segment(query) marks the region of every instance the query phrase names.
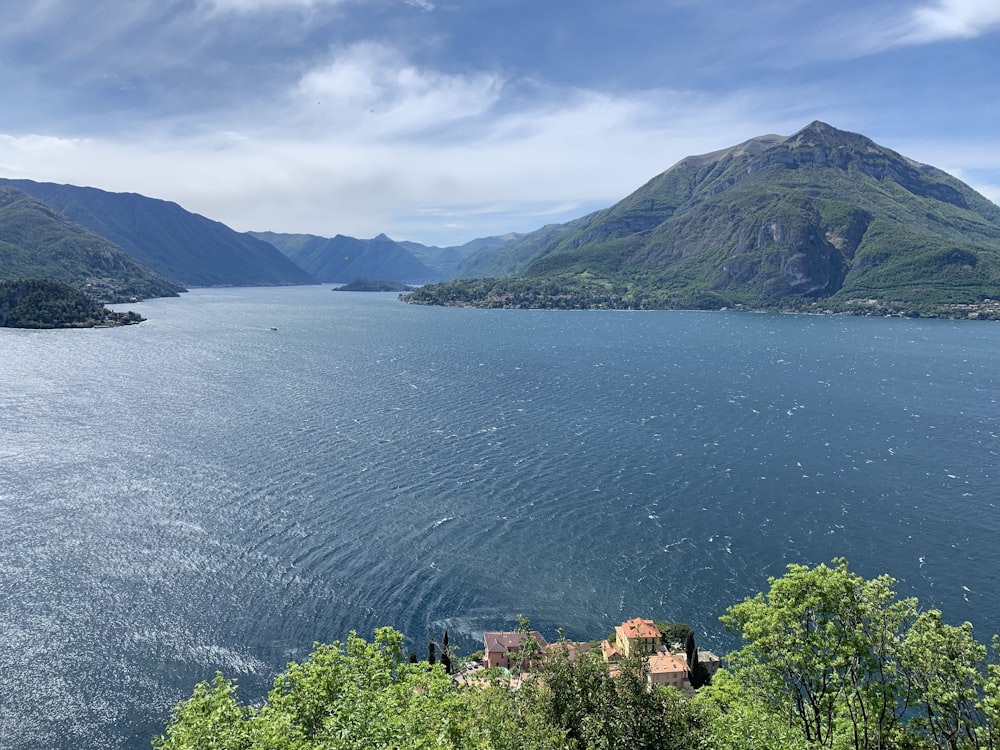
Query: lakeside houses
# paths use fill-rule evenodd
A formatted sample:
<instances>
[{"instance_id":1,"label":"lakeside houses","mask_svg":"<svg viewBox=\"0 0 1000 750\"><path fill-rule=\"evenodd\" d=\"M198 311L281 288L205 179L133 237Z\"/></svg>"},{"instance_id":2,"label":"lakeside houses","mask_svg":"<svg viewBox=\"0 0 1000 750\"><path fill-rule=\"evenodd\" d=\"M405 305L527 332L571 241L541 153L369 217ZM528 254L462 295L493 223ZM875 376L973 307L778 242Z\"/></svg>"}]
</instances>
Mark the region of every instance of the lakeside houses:
<instances>
[{"instance_id":1,"label":"lakeside houses","mask_svg":"<svg viewBox=\"0 0 1000 750\"><path fill-rule=\"evenodd\" d=\"M633 618L615 627L615 642L606 639L602 644L602 653L613 672L621 658L639 655L646 657L648 668L648 680L651 685L670 685L684 692L693 692L690 667L685 656L670 651L662 641L662 634L651 619Z\"/></svg>"},{"instance_id":2,"label":"lakeside houses","mask_svg":"<svg viewBox=\"0 0 1000 750\"><path fill-rule=\"evenodd\" d=\"M521 631L484 632L484 664L486 668L499 667L510 669L521 658L528 637ZM541 634L537 631L531 631L529 635L533 638L538 648L528 655L529 662L536 662L544 657L549 645Z\"/></svg>"},{"instance_id":3,"label":"lakeside houses","mask_svg":"<svg viewBox=\"0 0 1000 750\"><path fill-rule=\"evenodd\" d=\"M615 627L614 637L600 642L601 653L612 674L616 673L621 659L636 656L644 656L648 669L647 679L650 686L670 686L687 693L693 693L691 669L686 654L674 652L664 643L663 635L653 620L635 617ZM527 634L523 631L493 631L484 633L482 668L498 667L506 669L522 667L529 671L557 649L565 650L569 659L574 660L591 649L591 643L563 641L549 644L539 632L534 630ZM714 675L721 665L720 658L710 651L699 651L698 661L710 675ZM537 647L529 656L523 653L530 638ZM518 662L526 658L524 665Z\"/></svg>"}]
</instances>

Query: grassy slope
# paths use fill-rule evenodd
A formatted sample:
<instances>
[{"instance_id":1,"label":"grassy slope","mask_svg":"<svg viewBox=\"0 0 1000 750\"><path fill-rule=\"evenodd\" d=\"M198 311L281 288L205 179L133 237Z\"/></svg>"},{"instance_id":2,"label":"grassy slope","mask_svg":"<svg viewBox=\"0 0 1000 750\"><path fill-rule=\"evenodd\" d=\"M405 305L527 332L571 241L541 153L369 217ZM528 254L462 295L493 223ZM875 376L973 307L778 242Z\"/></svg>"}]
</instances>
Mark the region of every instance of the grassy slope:
<instances>
[{"instance_id":1,"label":"grassy slope","mask_svg":"<svg viewBox=\"0 0 1000 750\"><path fill-rule=\"evenodd\" d=\"M153 274L112 243L76 224L38 200L16 189L0 186L0 279L47 278L63 282L80 289L87 289L97 298L107 302L126 301L134 297L176 296L178 287Z\"/></svg>"}]
</instances>

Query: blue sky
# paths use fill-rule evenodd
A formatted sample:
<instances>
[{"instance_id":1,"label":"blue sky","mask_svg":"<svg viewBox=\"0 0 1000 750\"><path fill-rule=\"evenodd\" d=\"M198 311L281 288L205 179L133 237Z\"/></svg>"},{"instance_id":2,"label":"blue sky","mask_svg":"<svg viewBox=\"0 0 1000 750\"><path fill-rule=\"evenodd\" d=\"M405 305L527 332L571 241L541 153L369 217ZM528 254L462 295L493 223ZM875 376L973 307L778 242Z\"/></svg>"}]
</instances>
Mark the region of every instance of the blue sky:
<instances>
[{"instance_id":1,"label":"blue sky","mask_svg":"<svg viewBox=\"0 0 1000 750\"><path fill-rule=\"evenodd\" d=\"M1000 202L1000 0L573 0L88 0L37 0L0 6L0 176L87 185L167 199L238 229L371 237L383 231L391 237L442 245L569 220L620 199L686 155L713 151L765 133L790 134L816 119L869 136L887 147L955 174L991 199Z\"/></svg>"}]
</instances>

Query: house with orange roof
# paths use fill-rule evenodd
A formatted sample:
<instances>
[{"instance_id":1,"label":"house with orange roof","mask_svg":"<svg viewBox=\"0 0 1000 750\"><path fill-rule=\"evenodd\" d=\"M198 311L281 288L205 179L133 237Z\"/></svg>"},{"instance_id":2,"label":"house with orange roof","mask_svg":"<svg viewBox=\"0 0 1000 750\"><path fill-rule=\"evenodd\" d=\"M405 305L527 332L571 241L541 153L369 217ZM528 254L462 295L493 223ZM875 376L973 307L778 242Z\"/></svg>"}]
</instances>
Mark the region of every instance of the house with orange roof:
<instances>
[{"instance_id":1,"label":"house with orange roof","mask_svg":"<svg viewBox=\"0 0 1000 750\"><path fill-rule=\"evenodd\" d=\"M634 653L640 654L653 654L661 643L662 637L659 630L651 619L633 618L615 627L616 645L619 651L626 657L630 656Z\"/></svg>"},{"instance_id":2,"label":"house with orange roof","mask_svg":"<svg viewBox=\"0 0 1000 750\"><path fill-rule=\"evenodd\" d=\"M650 685L671 686L686 692L692 691L690 668L684 655L672 653L662 642L662 635L652 620L640 618L634 618L615 627L615 641L605 640L602 644L602 652L606 662L614 668L622 658L634 655L647 657L648 679Z\"/></svg>"},{"instance_id":3,"label":"house with orange roof","mask_svg":"<svg viewBox=\"0 0 1000 750\"><path fill-rule=\"evenodd\" d=\"M690 677L690 670L685 656L665 650L650 655L648 659L648 679L651 685L671 686L688 693L693 690Z\"/></svg>"}]
</instances>

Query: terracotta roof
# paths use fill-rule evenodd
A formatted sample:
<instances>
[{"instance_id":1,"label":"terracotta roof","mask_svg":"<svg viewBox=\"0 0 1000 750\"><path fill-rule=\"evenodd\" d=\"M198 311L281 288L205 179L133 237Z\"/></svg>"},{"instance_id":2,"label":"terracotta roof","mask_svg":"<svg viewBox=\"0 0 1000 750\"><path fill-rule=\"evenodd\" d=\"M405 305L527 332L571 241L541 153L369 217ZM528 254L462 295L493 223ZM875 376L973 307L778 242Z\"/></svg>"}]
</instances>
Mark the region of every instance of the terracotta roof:
<instances>
[{"instance_id":1,"label":"terracotta roof","mask_svg":"<svg viewBox=\"0 0 1000 750\"><path fill-rule=\"evenodd\" d=\"M621 627L623 632L627 638L631 639L636 638L642 638L646 639L650 638L659 639L662 635L651 619L634 618L623 623Z\"/></svg>"},{"instance_id":2,"label":"terracotta roof","mask_svg":"<svg viewBox=\"0 0 1000 750\"><path fill-rule=\"evenodd\" d=\"M608 640L604 640L601 645L603 656L606 661L615 661L621 658L621 652Z\"/></svg>"},{"instance_id":3,"label":"terracotta roof","mask_svg":"<svg viewBox=\"0 0 1000 750\"><path fill-rule=\"evenodd\" d=\"M658 652L649 656L648 661L648 666L650 674L687 674L689 669L685 658L681 655L668 652Z\"/></svg>"}]
</instances>

